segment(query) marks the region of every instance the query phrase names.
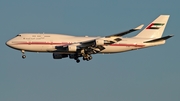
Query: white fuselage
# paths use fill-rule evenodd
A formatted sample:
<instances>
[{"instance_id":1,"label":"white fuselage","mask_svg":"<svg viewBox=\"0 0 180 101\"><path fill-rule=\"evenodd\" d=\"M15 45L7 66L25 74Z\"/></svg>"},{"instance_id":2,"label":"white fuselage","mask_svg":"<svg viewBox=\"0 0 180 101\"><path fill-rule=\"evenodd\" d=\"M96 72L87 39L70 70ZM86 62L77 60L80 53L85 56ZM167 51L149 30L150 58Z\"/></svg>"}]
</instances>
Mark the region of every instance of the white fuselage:
<instances>
[{"instance_id":1,"label":"white fuselage","mask_svg":"<svg viewBox=\"0 0 180 101\"><path fill-rule=\"evenodd\" d=\"M46 34L28 33L23 33L25 34L20 34L14 38L11 39L7 42L5 43L10 47L19 50L23 50L33 52L55 52L67 54L71 53L67 51L66 52L64 51L57 50L56 46L66 46L69 44L81 42L91 40L99 38L97 37L86 37L88 36L82 37L72 36L68 35L58 34ZM160 41L152 43L142 43L145 41L151 39L137 38L121 38L122 40L116 43L109 45L103 46L106 48L99 53L115 53L122 52L144 48L152 46L160 45L165 43L165 41ZM101 39L105 39L107 38L103 38Z\"/></svg>"}]
</instances>

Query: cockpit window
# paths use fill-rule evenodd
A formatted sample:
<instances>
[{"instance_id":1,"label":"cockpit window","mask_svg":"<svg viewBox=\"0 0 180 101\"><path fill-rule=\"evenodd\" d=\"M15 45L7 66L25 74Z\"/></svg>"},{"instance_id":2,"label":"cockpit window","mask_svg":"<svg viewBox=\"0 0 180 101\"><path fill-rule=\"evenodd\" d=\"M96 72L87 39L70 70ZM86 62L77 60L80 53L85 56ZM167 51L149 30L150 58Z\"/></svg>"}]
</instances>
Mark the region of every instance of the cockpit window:
<instances>
[{"instance_id":1,"label":"cockpit window","mask_svg":"<svg viewBox=\"0 0 180 101\"><path fill-rule=\"evenodd\" d=\"M16 37L22 36L20 35L16 35Z\"/></svg>"}]
</instances>

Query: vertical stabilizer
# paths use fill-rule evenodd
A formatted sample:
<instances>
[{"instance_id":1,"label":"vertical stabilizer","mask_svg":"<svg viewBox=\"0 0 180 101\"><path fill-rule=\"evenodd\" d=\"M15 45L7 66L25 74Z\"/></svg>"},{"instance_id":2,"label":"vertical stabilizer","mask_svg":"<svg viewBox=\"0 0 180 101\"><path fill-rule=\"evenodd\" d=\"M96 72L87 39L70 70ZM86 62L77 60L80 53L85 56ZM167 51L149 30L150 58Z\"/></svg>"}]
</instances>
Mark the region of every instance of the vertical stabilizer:
<instances>
[{"instance_id":1,"label":"vertical stabilizer","mask_svg":"<svg viewBox=\"0 0 180 101\"><path fill-rule=\"evenodd\" d=\"M137 35L134 37L141 38L160 38L161 37L163 33L167 23L170 15L161 15L157 18L151 23L143 30Z\"/></svg>"}]
</instances>

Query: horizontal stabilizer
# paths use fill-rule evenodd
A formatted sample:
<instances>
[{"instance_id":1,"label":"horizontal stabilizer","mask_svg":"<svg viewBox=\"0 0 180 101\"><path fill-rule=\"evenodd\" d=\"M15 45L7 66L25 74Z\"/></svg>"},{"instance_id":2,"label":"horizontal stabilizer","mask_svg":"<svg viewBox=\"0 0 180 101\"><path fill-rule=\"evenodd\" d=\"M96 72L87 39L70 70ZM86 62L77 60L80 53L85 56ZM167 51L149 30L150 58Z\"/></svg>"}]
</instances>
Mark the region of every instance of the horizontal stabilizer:
<instances>
[{"instance_id":1,"label":"horizontal stabilizer","mask_svg":"<svg viewBox=\"0 0 180 101\"><path fill-rule=\"evenodd\" d=\"M170 35L163 37L151 40L147 41L143 42L145 43L148 43L160 41L169 39L169 38L173 37L173 35Z\"/></svg>"}]
</instances>

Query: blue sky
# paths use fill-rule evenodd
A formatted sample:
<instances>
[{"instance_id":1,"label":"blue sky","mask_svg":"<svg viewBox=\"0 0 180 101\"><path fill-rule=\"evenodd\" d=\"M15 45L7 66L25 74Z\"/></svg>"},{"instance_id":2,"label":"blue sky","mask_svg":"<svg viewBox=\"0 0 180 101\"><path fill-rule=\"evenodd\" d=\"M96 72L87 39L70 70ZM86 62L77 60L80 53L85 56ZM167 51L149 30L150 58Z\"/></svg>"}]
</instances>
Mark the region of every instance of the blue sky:
<instances>
[{"instance_id":1,"label":"blue sky","mask_svg":"<svg viewBox=\"0 0 180 101\"><path fill-rule=\"evenodd\" d=\"M179 19L180 14L178 13L180 8L178 0L171 0L167 1L161 0L110 0L30 0L0 0L0 41L1 51L0 55L1 60L0 65L0 101L180 101L180 70L179 53L180 49L178 45L179 41ZM104 36L124 31L130 28L133 28L141 24L148 24L161 14L167 14L171 15L167 26L165 30L164 35L174 34L175 36L167 41L165 45L134 51L123 53L107 55L97 55L93 56L93 60L88 62L82 61L79 65L73 60L66 59L60 60L52 60L52 54L44 53L26 53L27 57L24 61L21 57L21 52L11 49L5 45L5 42L19 33L28 32L62 33L80 36ZM127 35L129 37L137 34L138 32Z\"/></svg>"}]
</instances>

